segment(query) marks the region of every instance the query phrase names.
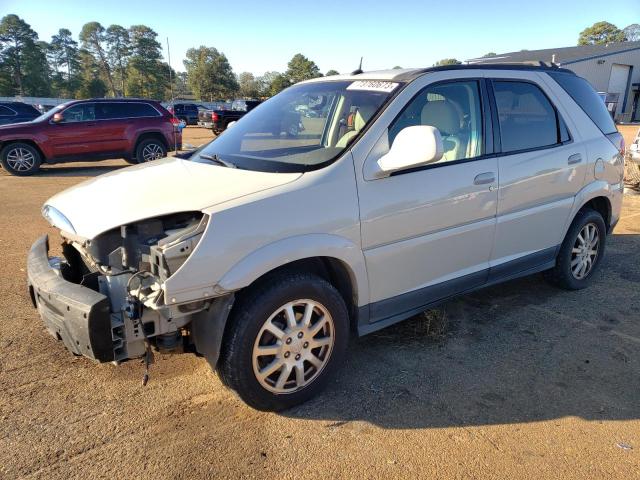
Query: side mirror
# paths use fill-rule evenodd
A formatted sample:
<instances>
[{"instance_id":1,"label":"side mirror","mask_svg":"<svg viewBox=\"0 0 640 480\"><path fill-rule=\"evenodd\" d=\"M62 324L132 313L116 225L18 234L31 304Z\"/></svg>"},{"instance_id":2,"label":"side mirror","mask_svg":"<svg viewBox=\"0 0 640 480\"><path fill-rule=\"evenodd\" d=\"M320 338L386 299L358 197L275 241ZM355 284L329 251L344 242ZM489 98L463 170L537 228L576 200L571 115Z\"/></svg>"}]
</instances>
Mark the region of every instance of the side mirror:
<instances>
[{"instance_id":1,"label":"side mirror","mask_svg":"<svg viewBox=\"0 0 640 480\"><path fill-rule=\"evenodd\" d=\"M52 120L53 123L60 123L64 121L64 117L61 112L60 114L59 112L53 115Z\"/></svg>"},{"instance_id":2,"label":"side mirror","mask_svg":"<svg viewBox=\"0 0 640 480\"><path fill-rule=\"evenodd\" d=\"M442 139L438 129L431 126L424 126L420 125L407 127L400 131L397 135L388 153L379 158L377 162L379 170L375 173L375 177L380 178L388 177L395 172L422 166L439 161L442 158L444 150Z\"/></svg>"}]
</instances>

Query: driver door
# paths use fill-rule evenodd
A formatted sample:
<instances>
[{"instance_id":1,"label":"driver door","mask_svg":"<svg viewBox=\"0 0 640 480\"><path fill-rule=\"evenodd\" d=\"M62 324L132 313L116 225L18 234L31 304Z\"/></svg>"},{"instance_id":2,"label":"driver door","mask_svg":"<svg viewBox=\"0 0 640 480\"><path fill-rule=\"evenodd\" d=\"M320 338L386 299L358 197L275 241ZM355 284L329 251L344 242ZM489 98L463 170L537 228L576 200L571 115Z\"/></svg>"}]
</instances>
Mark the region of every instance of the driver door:
<instances>
[{"instance_id":1,"label":"driver door","mask_svg":"<svg viewBox=\"0 0 640 480\"><path fill-rule=\"evenodd\" d=\"M390 147L398 133L405 127L416 125L429 125L437 127L443 139L444 155L438 162L421 167L398 172L387 178L362 180L357 186L360 202L362 246L367 266L370 294L370 322L399 320L419 311L433 302L486 283L496 226L498 171L497 159L492 154L492 129L484 79L469 78L429 84L416 94L390 124L382 138ZM378 161L370 154L365 163Z\"/></svg>"},{"instance_id":2,"label":"driver door","mask_svg":"<svg viewBox=\"0 0 640 480\"><path fill-rule=\"evenodd\" d=\"M96 127L95 103L79 103L71 106L62 111L63 121L56 123L50 122L48 130L49 141L52 146L53 158L64 158L85 155L94 152L95 144L94 132Z\"/></svg>"}]
</instances>

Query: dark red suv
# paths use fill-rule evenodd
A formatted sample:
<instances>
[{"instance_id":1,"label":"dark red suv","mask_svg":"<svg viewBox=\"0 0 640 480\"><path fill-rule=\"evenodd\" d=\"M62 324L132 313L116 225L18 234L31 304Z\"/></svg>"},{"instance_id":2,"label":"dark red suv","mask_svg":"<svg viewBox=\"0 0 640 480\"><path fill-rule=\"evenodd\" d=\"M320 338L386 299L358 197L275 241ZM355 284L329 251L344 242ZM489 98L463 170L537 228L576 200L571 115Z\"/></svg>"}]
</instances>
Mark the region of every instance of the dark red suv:
<instances>
[{"instance_id":1,"label":"dark red suv","mask_svg":"<svg viewBox=\"0 0 640 480\"><path fill-rule=\"evenodd\" d=\"M179 121L157 102L138 99L94 99L69 102L56 107L33 121L19 124L0 126L0 161L5 170L14 175L29 175L38 171L41 163L54 163L80 160L84 161L123 157L130 163L145 162L166 156L167 151L180 149L182 141L181 133L178 127Z\"/></svg>"}]
</instances>

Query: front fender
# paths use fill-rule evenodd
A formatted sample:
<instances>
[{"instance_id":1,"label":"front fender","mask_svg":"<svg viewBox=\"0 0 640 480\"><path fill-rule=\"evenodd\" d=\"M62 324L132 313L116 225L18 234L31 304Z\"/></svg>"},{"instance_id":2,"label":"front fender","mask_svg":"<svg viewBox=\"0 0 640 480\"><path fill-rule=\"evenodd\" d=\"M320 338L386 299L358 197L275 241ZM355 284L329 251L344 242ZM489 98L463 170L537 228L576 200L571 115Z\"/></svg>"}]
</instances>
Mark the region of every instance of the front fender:
<instances>
[{"instance_id":1,"label":"front fender","mask_svg":"<svg viewBox=\"0 0 640 480\"><path fill-rule=\"evenodd\" d=\"M253 252L242 259L224 274L218 283L218 287L226 291L235 291L247 286L263 275L279 267L297 260L315 257L329 257L339 260L346 266L351 278L353 289L357 297L358 306L369 304L369 294L367 276L364 256L361 249L351 241L341 236L329 234L305 234L286 238L267 245Z\"/></svg>"}]
</instances>

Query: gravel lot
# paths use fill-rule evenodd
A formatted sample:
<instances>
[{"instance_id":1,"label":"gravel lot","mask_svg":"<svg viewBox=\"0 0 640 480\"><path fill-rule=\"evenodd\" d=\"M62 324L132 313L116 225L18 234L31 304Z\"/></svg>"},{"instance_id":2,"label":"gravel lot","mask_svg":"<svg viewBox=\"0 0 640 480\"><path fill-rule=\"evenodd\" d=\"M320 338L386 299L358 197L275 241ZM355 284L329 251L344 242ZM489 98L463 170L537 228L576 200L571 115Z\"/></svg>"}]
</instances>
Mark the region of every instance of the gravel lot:
<instances>
[{"instance_id":1,"label":"gravel lot","mask_svg":"<svg viewBox=\"0 0 640 480\"><path fill-rule=\"evenodd\" d=\"M43 329L25 289L25 260L30 244L43 233L56 234L40 216L40 206L49 196L84 179L127 164L117 161L60 165L32 178L15 178L0 172L0 372L0 478L320 478L552 478L627 479L640 477L640 196L626 195L622 220L609 240L607 254L593 287L581 292L565 292L550 287L538 275L474 293L446 303L435 315L421 316L351 343L350 353L338 377L318 399L283 414L259 413L248 408L221 385L204 360L191 355L157 356L148 387L141 387L143 368L137 360L118 367L73 357ZM184 140L197 146L211 137L204 129L188 128Z\"/></svg>"}]
</instances>

